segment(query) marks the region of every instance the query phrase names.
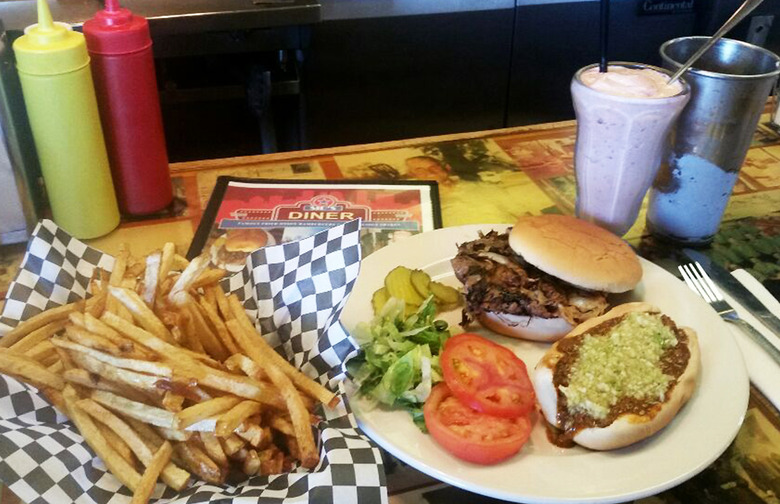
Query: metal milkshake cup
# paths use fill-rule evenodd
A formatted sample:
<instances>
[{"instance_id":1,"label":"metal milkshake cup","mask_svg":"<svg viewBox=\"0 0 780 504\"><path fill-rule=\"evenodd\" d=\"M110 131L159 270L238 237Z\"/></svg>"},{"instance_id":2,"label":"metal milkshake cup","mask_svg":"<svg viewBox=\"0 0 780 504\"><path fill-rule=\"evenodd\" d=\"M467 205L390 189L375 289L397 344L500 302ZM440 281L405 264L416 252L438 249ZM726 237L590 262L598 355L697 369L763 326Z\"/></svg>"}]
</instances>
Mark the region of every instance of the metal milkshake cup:
<instances>
[{"instance_id":1,"label":"metal milkshake cup","mask_svg":"<svg viewBox=\"0 0 780 504\"><path fill-rule=\"evenodd\" d=\"M711 241L719 226L760 117L780 70L780 58L770 51L744 42L722 38L682 75L691 86L691 99L677 121L672 151L667 164L658 174L650 193L647 221L649 230L660 237L683 243L697 244ZM683 37L667 41L659 49L666 68L676 71L709 37Z\"/></svg>"}]
</instances>

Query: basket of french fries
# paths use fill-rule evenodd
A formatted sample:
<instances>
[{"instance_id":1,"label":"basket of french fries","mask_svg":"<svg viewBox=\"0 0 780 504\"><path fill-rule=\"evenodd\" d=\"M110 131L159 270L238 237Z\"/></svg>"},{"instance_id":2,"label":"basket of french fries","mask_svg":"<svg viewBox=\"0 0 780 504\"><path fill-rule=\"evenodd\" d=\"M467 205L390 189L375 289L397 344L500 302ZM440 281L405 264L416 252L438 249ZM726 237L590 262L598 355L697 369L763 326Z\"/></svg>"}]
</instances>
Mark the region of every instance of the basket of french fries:
<instances>
[{"instance_id":1,"label":"basket of french fries","mask_svg":"<svg viewBox=\"0 0 780 504\"><path fill-rule=\"evenodd\" d=\"M358 274L360 261L359 220L338 226L305 239L256 251L243 271L229 277L200 256L188 262L171 243L141 259L125 249L113 258L73 238L46 219L36 227L17 277L10 286L0 324L0 479L25 502L208 502L242 498L242 502L387 502L380 451L358 430L343 393L344 363L356 347L337 320Z\"/></svg>"}]
</instances>

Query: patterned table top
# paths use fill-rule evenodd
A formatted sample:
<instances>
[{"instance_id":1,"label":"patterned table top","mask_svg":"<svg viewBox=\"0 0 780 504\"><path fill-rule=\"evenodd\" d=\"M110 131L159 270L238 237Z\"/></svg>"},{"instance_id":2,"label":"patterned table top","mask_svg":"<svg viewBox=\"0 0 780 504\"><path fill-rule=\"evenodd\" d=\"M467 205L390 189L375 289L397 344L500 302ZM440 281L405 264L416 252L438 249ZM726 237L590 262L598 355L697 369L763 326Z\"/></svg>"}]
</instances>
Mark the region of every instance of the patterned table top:
<instances>
[{"instance_id":1,"label":"patterned table top","mask_svg":"<svg viewBox=\"0 0 780 504\"><path fill-rule=\"evenodd\" d=\"M111 254L116 253L122 243L128 243L134 255L145 254L173 240L180 251L187 251L218 175L279 179L427 179L439 182L443 226L453 226L475 223L512 223L519 215L549 213L573 213L575 196L573 169L575 123L567 122L375 144L175 164L171 166L176 194L175 202L168 211L145 219L124 221L116 231L88 243ZM720 230L707 252L714 260L730 269L746 268L777 296L780 284L780 136L770 127L765 114L756 133ZM742 429L733 444L714 464L692 480L657 496L639 501L645 504L691 502L777 503L780 492L780 415L755 388L751 388L750 404ZM493 503L492 499L472 496L461 490L447 487L388 457L388 485L393 502L441 502L464 499ZM643 256L662 264L670 250L645 233L644 205L638 221L626 236ZM24 244L0 247L0 297L4 295L24 253ZM0 498L0 504L19 502L6 491Z\"/></svg>"}]
</instances>

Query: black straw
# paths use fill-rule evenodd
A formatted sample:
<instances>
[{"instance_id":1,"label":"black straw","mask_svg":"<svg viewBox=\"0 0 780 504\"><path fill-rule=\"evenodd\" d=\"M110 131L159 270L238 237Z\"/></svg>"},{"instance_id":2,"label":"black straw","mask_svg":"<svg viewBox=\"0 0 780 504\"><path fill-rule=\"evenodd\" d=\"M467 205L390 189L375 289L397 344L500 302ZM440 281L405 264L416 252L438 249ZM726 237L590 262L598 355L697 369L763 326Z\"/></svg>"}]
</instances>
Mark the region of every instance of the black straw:
<instances>
[{"instance_id":1,"label":"black straw","mask_svg":"<svg viewBox=\"0 0 780 504\"><path fill-rule=\"evenodd\" d=\"M608 64L607 52L608 42L609 14L609 0L600 0L600 60L599 69L602 73L607 72Z\"/></svg>"}]
</instances>

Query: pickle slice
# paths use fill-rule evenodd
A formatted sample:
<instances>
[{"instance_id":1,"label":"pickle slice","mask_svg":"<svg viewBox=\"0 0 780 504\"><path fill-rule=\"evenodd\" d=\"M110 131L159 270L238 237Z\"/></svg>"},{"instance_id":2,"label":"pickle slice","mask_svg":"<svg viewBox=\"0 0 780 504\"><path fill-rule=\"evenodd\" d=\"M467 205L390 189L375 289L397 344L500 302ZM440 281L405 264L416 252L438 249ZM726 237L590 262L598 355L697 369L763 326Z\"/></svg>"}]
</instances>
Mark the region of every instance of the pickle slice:
<instances>
[{"instance_id":1,"label":"pickle slice","mask_svg":"<svg viewBox=\"0 0 780 504\"><path fill-rule=\"evenodd\" d=\"M428 274L421 270L412 270L410 278L411 278L411 282L414 288L421 297L425 299L430 295L430 290L429 286L431 282L431 278Z\"/></svg>"},{"instance_id":2,"label":"pickle slice","mask_svg":"<svg viewBox=\"0 0 780 504\"><path fill-rule=\"evenodd\" d=\"M458 290L452 287L433 281L429 285L430 291L438 301L445 305L458 304L460 300L460 294Z\"/></svg>"},{"instance_id":3,"label":"pickle slice","mask_svg":"<svg viewBox=\"0 0 780 504\"><path fill-rule=\"evenodd\" d=\"M425 299L417 292L412 284L411 277L412 270L403 266L399 266L395 268L386 276L384 284L390 296L402 299L408 304L419 306Z\"/></svg>"},{"instance_id":4,"label":"pickle slice","mask_svg":"<svg viewBox=\"0 0 780 504\"><path fill-rule=\"evenodd\" d=\"M373 293L371 301L373 309L375 314L379 313L388 300L389 300L390 296L386 288L382 287Z\"/></svg>"}]
</instances>

